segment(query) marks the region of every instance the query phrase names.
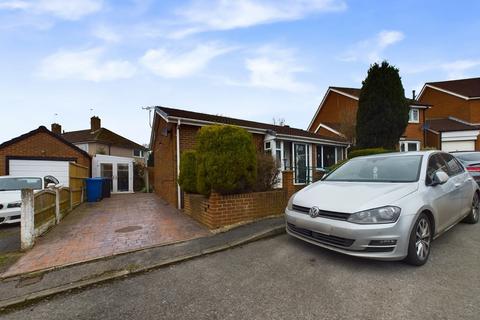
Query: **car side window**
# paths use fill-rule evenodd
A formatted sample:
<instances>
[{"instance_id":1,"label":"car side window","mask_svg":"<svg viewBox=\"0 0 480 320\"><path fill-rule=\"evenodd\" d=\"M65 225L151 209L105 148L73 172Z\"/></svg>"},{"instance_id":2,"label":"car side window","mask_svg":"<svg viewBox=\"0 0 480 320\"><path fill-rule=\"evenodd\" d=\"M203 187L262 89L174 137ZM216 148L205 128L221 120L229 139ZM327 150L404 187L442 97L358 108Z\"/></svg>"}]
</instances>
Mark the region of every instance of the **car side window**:
<instances>
[{"instance_id":1,"label":"car side window","mask_svg":"<svg viewBox=\"0 0 480 320\"><path fill-rule=\"evenodd\" d=\"M464 170L463 168L455 158L455 157L451 155L446 153L442 153L441 155L442 157L445 161L447 165L447 174L451 177L459 174L463 172Z\"/></svg>"},{"instance_id":2,"label":"car side window","mask_svg":"<svg viewBox=\"0 0 480 320\"><path fill-rule=\"evenodd\" d=\"M441 170L448 174L447 171L448 171L446 163L440 155L441 154L434 154L430 156L428 163L427 169L426 184L429 185L432 183L434 174L439 170Z\"/></svg>"},{"instance_id":3,"label":"car side window","mask_svg":"<svg viewBox=\"0 0 480 320\"><path fill-rule=\"evenodd\" d=\"M48 184L52 183L56 185L59 184L59 180L54 177L50 175L44 177L44 186L47 187L48 185Z\"/></svg>"}]
</instances>

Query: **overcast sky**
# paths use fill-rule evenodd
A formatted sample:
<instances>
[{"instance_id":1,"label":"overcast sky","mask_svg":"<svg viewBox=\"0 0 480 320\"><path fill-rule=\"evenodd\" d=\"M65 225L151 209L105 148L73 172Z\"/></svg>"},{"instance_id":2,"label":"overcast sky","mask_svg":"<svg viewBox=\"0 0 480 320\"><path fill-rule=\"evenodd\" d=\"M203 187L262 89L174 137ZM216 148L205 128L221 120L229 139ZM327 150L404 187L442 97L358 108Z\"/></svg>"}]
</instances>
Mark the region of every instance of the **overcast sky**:
<instances>
[{"instance_id":1,"label":"overcast sky","mask_svg":"<svg viewBox=\"0 0 480 320\"><path fill-rule=\"evenodd\" d=\"M68 131L88 128L91 114L102 117L102 125L139 143L148 143L150 131L147 112L141 106L161 105L272 123L273 118L283 118L292 126L306 128L329 85L359 87L370 63L386 59L400 69L406 93L410 97L412 88L419 90L424 82L458 78L480 76L480 1L338 0L202 0L195 1L106 0L0 0L0 142L55 121Z\"/></svg>"}]
</instances>

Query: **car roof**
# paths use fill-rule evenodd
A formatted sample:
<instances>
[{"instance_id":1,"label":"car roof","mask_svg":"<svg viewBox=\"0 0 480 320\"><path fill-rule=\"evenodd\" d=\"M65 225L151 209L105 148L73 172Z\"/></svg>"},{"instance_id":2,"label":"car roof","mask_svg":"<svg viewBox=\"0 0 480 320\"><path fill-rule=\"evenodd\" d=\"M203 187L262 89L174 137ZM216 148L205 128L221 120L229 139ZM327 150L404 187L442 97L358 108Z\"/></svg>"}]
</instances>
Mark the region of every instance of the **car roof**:
<instances>
[{"instance_id":1,"label":"car roof","mask_svg":"<svg viewBox=\"0 0 480 320\"><path fill-rule=\"evenodd\" d=\"M0 176L0 179L18 178L35 178L42 179L45 177L33 176L19 176L11 175L8 175L4 176Z\"/></svg>"},{"instance_id":2,"label":"car roof","mask_svg":"<svg viewBox=\"0 0 480 320\"><path fill-rule=\"evenodd\" d=\"M418 155L429 155L433 153L443 152L439 150L427 150L425 151L419 151L401 152L381 153L379 154L362 156L354 158L354 159L359 158L370 158L383 157L387 156L392 157L413 156Z\"/></svg>"}]
</instances>

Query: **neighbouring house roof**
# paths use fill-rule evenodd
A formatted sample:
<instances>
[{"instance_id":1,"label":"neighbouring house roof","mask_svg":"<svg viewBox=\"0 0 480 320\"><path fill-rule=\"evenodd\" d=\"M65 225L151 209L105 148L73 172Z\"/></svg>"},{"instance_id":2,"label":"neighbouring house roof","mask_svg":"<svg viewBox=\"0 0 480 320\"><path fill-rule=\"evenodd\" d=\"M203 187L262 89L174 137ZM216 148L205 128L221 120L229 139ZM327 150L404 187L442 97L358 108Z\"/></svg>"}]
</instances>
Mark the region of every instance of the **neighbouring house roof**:
<instances>
[{"instance_id":1,"label":"neighbouring house roof","mask_svg":"<svg viewBox=\"0 0 480 320\"><path fill-rule=\"evenodd\" d=\"M439 132L464 131L475 130L479 130L480 126L472 125L452 117L446 118L432 119L426 120L425 125L427 129L432 131Z\"/></svg>"},{"instance_id":2,"label":"neighbouring house roof","mask_svg":"<svg viewBox=\"0 0 480 320\"><path fill-rule=\"evenodd\" d=\"M91 158L91 156L85 151L79 148L72 143L60 136L54 133L49 130L44 126L40 126L40 127L36 129L0 144L0 149L2 149L23 140L32 136L39 133L44 133L49 134L49 135L63 143L79 152Z\"/></svg>"},{"instance_id":3,"label":"neighbouring house roof","mask_svg":"<svg viewBox=\"0 0 480 320\"><path fill-rule=\"evenodd\" d=\"M234 125L242 127L259 131L266 134L269 130L275 132L277 136L282 135L291 137L304 138L321 142L330 142L348 145L347 141L341 137L337 138L328 137L324 136L300 129L287 126L282 126L246 120L208 114L195 112L184 110L165 107L156 107L157 111L167 122L170 118L173 122L180 118L182 123L193 121L191 124L195 124L199 125L206 124L212 124L216 123Z\"/></svg>"},{"instance_id":4,"label":"neighbouring house roof","mask_svg":"<svg viewBox=\"0 0 480 320\"><path fill-rule=\"evenodd\" d=\"M320 111L327 98L328 94L332 91L343 95L358 101L362 89L358 88L344 87L330 86L327 91L309 125L308 130L312 130L312 126ZM410 106L414 106L420 108L428 108L432 106L430 104L422 103L414 99L406 98ZM327 125L326 123L323 124Z\"/></svg>"},{"instance_id":5,"label":"neighbouring house roof","mask_svg":"<svg viewBox=\"0 0 480 320\"><path fill-rule=\"evenodd\" d=\"M424 85L435 89L439 89L455 95L458 95L466 99L476 99L480 98L480 77L475 78L463 79L445 81L433 82L429 82Z\"/></svg>"},{"instance_id":6,"label":"neighbouring house roof","mask_svg":"<svg viewBox=\"0 0 480 320\"><path fill-rule=\"evenodd\" d=\"M67 132L63 133L62 137L72 143L85 143L94 142L109 145L131 149L148 150L145 147L132 141L117 134L105 128L101 128L97 130L92 132L91 129Z\"/></svg>"}]
</instances>

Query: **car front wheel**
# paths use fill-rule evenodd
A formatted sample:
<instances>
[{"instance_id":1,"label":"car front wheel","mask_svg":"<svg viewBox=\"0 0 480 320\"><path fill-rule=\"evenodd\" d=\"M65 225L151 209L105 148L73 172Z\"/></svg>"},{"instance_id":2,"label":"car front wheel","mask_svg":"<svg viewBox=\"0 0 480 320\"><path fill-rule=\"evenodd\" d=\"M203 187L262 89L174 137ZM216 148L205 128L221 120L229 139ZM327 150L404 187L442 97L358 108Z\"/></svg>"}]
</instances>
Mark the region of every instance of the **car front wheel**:
<instances>
[{"instance_id":1,"label":"car front wheel","mask_svg":"<svg viewBox=\"0 0 480 320\"><path fill-rule=\"evenodd\" d=\"M432 230L430 221L426 214L421 213L416 222L414 226L410 235L409 242L408 254L406 258L406 262L413 265L420 266L426 263L429 257L433 231Z\"/></svg>"}]
</instances>

